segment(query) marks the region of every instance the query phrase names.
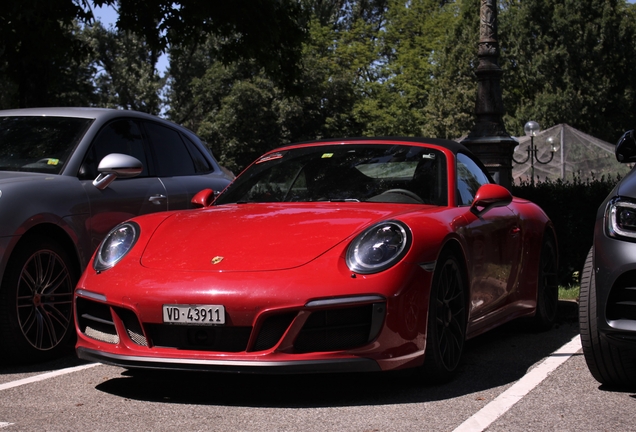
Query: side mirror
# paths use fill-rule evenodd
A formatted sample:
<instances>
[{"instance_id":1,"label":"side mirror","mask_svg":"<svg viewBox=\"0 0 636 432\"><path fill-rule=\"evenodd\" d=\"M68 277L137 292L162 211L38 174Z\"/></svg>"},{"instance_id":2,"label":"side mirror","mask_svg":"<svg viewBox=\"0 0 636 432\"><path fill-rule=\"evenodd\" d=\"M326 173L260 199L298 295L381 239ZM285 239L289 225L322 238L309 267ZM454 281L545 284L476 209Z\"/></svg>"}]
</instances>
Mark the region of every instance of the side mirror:
<instances>
[{"instance_id":1,"label":"side mirror","mask_svg":"<svg viewBox=\"0 0 636 432\"><path fill-rule=\"evenodd\" d=\"M636 140L634 136L635 132L633 129L624 133L618 141L616 145L615 152L616 158L619 162L624 163L636 162Z\"/></svg>"},{"instance_id":2,"label":"side mirror","mask_svg":"<svg viewBox=\"0 0 636 432\"><path fill-rule=\"evenodd\" d=\"M191 201L195 208L206 207L210 206L216 197L215 192L211 189L204 189L195 194Z\"/></svg>"},{"instance_id":3,"label":"side mirror","mask_svg":"<svg viewBox=\"0 0 636 432\"><path fill-rule=\"evenodd\" d=\"M104 157L100 162L98 168L99 174L92 184L98 189L103 190L117 178L130 178L139 175L143 169L142 163L138 159L125 154L113 153Z\"/></svg>"},{"instance_id":4,"label":"side mirror","mask_svg":"<svg viewBox=\"0 0 636 432\"><path fill-rule=\"evenodd\" d=\"M497 207L505 206L511 203L512 197L511 193L505 187L495 184L485 184L478 189L470 209L473 213L479 216L492 208Z\"/></svg>"}]
</instances>

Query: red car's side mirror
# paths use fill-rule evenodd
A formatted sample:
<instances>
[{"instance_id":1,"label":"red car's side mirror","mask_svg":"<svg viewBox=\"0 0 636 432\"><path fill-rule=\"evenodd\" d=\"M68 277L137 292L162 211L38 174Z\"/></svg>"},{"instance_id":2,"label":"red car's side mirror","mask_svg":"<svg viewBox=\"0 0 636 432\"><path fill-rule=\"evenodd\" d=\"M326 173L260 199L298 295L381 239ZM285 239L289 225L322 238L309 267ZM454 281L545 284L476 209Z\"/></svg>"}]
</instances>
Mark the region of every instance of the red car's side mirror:
<instances>
[{"instance_id":1,"label":"red car's side mirror","mask_svg":"<svg viewBox=\"0 0 636 432\"><path fill-rule=\"evenodd\" d=\"M215 192L211 189L204 189L195 194L191 200L191 202L195 208L202 207L207 207L211 205L215 198Z\"/></svg>"},{"instance_id":2,"label":"red car's side mirror","mask_svg":"<svg viewBox=\"0 0 636 432\"><path fill-rule=\"evenodd\" d=\"M487 184L480 187L477 192L471 206L471 211L477 215L479 215L494 207L498 207L505 206L511 203L512 199L511 193L505 187L495 184Z\"/></svg>"}]
</instances>

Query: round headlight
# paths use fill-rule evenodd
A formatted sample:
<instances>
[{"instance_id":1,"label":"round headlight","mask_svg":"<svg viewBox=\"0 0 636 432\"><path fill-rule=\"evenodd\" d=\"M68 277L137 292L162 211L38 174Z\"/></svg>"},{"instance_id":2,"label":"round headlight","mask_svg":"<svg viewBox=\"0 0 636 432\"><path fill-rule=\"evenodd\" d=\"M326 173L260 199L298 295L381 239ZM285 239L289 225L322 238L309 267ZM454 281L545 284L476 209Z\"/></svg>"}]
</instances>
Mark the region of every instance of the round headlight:
<instances>
[{"instance_id":1,"label":"round headlight","mask_svg":"<svg viewBox=\"0 0 636 432\"><path fill-rule=\"evenodd\" d=\"M139 235L140 229L136 223L132 222L126 222L117 226L109 232L98 248L93 264L95 271L102 271L111 268L121 260L133 247Z\"/></svg>"},{"instance_id":2,"label":"round headlight","mask_svg":"<svg viewBox=\"0 0 636 432\"><path fill-rule=\"evenodd\" d=\"M363 274L368 274L382 271L392 266L400 260L407 252L411 244L411 233L409 228L404 224L398 221L385 221L369 228L355 238L349 246L346 257L348 266L352 271Z\"/></svg>"}]
</instances>

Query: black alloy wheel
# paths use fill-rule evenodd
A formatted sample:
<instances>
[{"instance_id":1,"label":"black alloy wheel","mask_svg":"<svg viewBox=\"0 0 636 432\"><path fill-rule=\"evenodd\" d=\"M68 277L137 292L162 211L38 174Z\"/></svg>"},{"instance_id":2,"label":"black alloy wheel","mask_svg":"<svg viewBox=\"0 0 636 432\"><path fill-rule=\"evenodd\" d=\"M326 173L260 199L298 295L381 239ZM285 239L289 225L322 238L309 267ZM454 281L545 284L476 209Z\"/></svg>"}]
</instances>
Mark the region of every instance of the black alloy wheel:
<instances>
[{"instance_id":1,"label":"black alloy wheel","mask_svg":"<svg viewBox=\"0 0 636 432\"><path fill-rule=\"evenodd\" d=\"M70 341L74 335L73 318L73 291L78 279L79 272L65 250L51 240L42 240L38 242L24 242L17 247L9 262L0 292L0 342L2 349L1 359L12 363L42 361L59 355L61 351L70 347Z\"/></svg>"},{"instance_id":2,"label":"black alloy wheel","mask_svg":"<svg viewBox=\"0 0 636 432\"><path fill-rule=\"evenodd\" d=\"M532 327L538 331L546 331L552 328L556 320L558 303L558 259L557 250L554 241L546 234L542 246L539 266L537 286L537 306L535 315L532 321Z\"/></svg>"},{"instance_id":3,"label":"black alloy wheel","mask_svg":"<svg viewBox=\"0 0 636 432\"><path fill-rule=\"evenodd\" d=\"M595 379L602 384L613 387L635 389L636 385L636 350L621 347L610 344L602 338L598 330L597 302L596 291L596 282L593 271L593 250L590 249L585 262L581 278L579 313L580 336L584 355L588 368Z\"/></svg>"},{"instance_id":4,"label":"black alloy wheel","mask_svg":"<svg viewBox=\"0 0 636 432\"><path fill-rule=\"evenodd\" d=\"M466 334L466 323L467 317L465 279L458 260L455 256L449 253L443 253L438 260L431 289L425 358L423 367L424 379L431 383L441 383L449 381L453 376L460 362L462 356Z\"/></svg>"}]
</instances>

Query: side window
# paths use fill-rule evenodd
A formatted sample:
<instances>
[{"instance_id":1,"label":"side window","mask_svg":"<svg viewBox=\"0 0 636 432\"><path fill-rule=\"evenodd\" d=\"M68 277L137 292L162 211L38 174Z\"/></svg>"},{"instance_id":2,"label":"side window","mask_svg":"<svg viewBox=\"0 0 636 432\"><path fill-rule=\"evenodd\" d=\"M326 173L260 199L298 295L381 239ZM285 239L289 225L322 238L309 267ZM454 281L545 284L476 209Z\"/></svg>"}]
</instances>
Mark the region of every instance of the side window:
<instances>
[{"instance_id":1,"label":"side window","mask_svg":"<svg viewBox=\"0 0 636 432\"><path fill-rule=\"evenodd\" d=\"M211 172L214 170L208 161L203 155L199 149L190 139L183 135L183 139L190 154L194 163L196 173L206 173Z\"/></svg>"},{"instance_id":2,"label":"side window","mask_svg":"<svg viewBox=\"0 0 636 432\"><path fill-rule=\"evenodd\" d=\"M150 122L145 122L144 124L157 164L157 175L166 177L194 175L196 173L193 161L179 133L172 129L156 123Z\"/></svg>"},{"instance_id":3,"label":"side window","mask_svg":"<svg viewBox=\"0 0 636 432\"><path fill-rule=\"evenodd\" d=\"M123 153L134 157L141 161L143 165L143 171L138 177L148 177L148 166L147 159L144 148L144 141L138 124L132 120L128 119L121 119L108 124L98 133L86 155L79 172L79 178L83 180L94 179L98 173L98 165L102 158L112 153Z\"/></svg>"},{"instance_id":4,"label":"side window","mask_svg":"<svg viewBox=\"0 0 636 432\"><path fill-rule=\"evenodd\" d=\"M464 154L459 153L457 156L457 176L458 198L458 205L470 205L472 202L478 190L482 185L490 183L488 176L471 158Z\"/></svg>"}]
</instances>

